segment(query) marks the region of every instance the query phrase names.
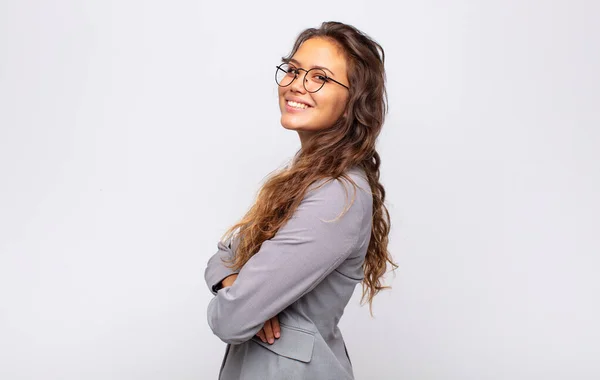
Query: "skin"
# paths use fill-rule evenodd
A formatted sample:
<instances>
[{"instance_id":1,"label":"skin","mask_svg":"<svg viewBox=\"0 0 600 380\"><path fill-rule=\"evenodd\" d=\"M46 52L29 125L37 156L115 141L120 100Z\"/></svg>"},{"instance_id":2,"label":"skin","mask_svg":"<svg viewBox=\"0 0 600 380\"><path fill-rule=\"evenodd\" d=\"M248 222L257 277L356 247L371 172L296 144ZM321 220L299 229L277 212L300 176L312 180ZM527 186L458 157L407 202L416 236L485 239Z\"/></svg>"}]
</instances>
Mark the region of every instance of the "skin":
<instances>
[{"instance_id":1,"label":"skin","mask_svg":"<svg viewBox=\"0 0 600 380\"><path fill-rule=\"evenodd\" d=\"M349 95L349 90L333 82L328 82L318 91L314 93L307 92L302 83L305 72L301 70L299 76L287 87L278 87L279 103L281 114L281 124L284 128L297 131L303 147L310 136L316 132L332 127L337 120L344 112ZM345 57L339 47L328 39L316 37L304 42L292 57L297 62L290 62L297 68L303 68L308 70L314 66L321 66L330 70L324 70L328 76L349 87L349 83L347 75L347 63ZM286 110L286 99L289 95L311 106L310 108L296 112Z\"/></svg>"},{"instance_id":2,"label":"skin","mask_svg":"<svg viewBox=\"0 0 600 380\"><path fill-rule=\"evenodd\" d=\"M281 112L281 123L284 128L297 131L303 146L314 133L332 127L345 110L349 94L349 90L333 82L328 82L318 91L314 93L307 92L302 83L305 72L300 71L300 75L287 87L279 87L279 104ZM315 65L327 68L325 71L328 76L350 87L347 75L347 62L339 47L327 39L316 37L305 41L298 49L292 58L298 63L292 62L296 68L303 68L308 70ZM278 317L275 316L265 322L263 327L256 335L265 343L273 344L275 339L280 337L280 328ZM286 109L286 99L289 95L311 106L310 108L297 112L291 112ZM231 286L239 275L233 274L224 279L222 283L223 287Z\"/></svg>"}]
</instances>

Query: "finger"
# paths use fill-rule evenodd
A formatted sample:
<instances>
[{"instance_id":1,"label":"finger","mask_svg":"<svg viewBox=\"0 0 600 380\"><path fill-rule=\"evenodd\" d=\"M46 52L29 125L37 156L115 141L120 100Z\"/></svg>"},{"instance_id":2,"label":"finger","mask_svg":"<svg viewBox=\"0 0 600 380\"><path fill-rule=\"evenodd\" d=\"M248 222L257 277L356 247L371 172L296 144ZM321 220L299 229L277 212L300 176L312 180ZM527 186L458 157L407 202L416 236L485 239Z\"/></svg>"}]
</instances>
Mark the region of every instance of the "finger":
<instances>
[{"instance_id":1,"label":"finger","mask_svg":"<svg viewBox=\"0 0 600 380\"><path fill-rule=\"evenodd\" d=\"M263 329L265 330L265 334L267 339L271 344L274 343L274 338L273 331L271 325L271 320L267 320L264 325Z\"/></svg>"},{"instance_id":2,"label":"finger","mask_svg":"<svg viewBox=\"0 0 600 380\"><path fill-rule=\"evenodd\" d=\"M264 329L261 329L256 335L265 343L267 343L265 336Z\"/></svg>"},{"instance_id":3,"label":"finger","mask_svg":"<svg viewBox=\"0 0 600 380\"><path fill-rule=\"evenodd\" d=\"M275 338L279 338L280 336L280 327L278 319L278 317L276 316L271 319L271 323L273 331Z\"/></svg>"}]
</instances>

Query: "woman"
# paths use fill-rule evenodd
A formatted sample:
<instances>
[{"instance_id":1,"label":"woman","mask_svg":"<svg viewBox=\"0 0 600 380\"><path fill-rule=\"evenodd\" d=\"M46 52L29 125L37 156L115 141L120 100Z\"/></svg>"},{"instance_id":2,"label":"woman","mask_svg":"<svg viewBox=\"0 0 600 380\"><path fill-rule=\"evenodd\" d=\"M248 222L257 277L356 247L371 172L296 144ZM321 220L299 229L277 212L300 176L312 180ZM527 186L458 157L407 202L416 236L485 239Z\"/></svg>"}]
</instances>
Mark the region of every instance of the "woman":
<instances>
[{"instance_id":1,"label":"woman","mask_svg":"<svg viewBox=\"0 0 600 380\"><path fill-rule=\"evenodd\" d=\"M210 258L205 273L206 284L215 296L208 305L208 322L215 335L228 344L218 378L223 380L254 379L354 379L353 370L338 323L357 283L362 281L364 300L366 288L371 311L373 297L382 289L380 278L386 271L387 261L397 268L388 252L389 214L384 204L385 192L379 181L379 156L374 147L387 111L387 96L385 88L384 53L380 45L352 26L337 22L324 22L318 29L310 28L299 34L291 52L276 69L282 127L299 133L301 147L290 164L270 177L261 188L255 203L241 221L230 228L218 244L218 251Z\"/></svg>"}]
</instances>

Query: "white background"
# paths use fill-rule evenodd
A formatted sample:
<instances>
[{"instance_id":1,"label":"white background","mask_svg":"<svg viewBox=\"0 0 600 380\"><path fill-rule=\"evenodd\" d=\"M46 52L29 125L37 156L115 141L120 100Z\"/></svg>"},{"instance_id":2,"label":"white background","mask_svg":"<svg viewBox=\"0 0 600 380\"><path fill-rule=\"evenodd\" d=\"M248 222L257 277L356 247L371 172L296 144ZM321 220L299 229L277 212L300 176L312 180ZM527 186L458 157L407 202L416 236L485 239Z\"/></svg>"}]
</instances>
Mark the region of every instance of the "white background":
<instances>
[{"instance_id":1,"label":"white background","mask_svg":"<svg viewBox=\"0 0 600 380\"><path fill-rule=\"evenodd\" d=\"M1 1L0 8L0 379L216 379L226 345L210 332L205 309L212 296L203 280L205 266L223 232L247 211L266 175L289 160L300 146L297 134L280 126L274 70L301 30L331 19L353 24L381 43L385 49L390 109L378 146L382 159L382 178L392 219L390 250L401 267L385 279L392 289L381 292L374 300L374 320L360 303L359 285L340 323L358 379L600 379L600 278L600 200L600 90L599 3L595 1L280 1L207 3L194 1Z\"/></svg>"}]
</instances>

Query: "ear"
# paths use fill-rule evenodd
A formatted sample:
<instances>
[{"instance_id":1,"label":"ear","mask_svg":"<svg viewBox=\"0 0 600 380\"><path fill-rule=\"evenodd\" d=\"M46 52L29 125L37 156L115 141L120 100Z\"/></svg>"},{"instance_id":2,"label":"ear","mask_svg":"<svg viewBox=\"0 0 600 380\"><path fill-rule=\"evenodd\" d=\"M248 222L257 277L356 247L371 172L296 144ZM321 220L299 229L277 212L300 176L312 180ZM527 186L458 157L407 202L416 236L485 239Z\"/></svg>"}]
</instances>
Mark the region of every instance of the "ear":
<instances>
[{"instance_id":1,"label":"ear","mask_svg":"<svg viewBox=\"0 0 600 380\"><path fill-rule=\"evenodd\" d=\"M346 119L348 116L349 112L348 101L349 101L347 98L345 108L343 115Z\"/></svg>"}]
</instances>

